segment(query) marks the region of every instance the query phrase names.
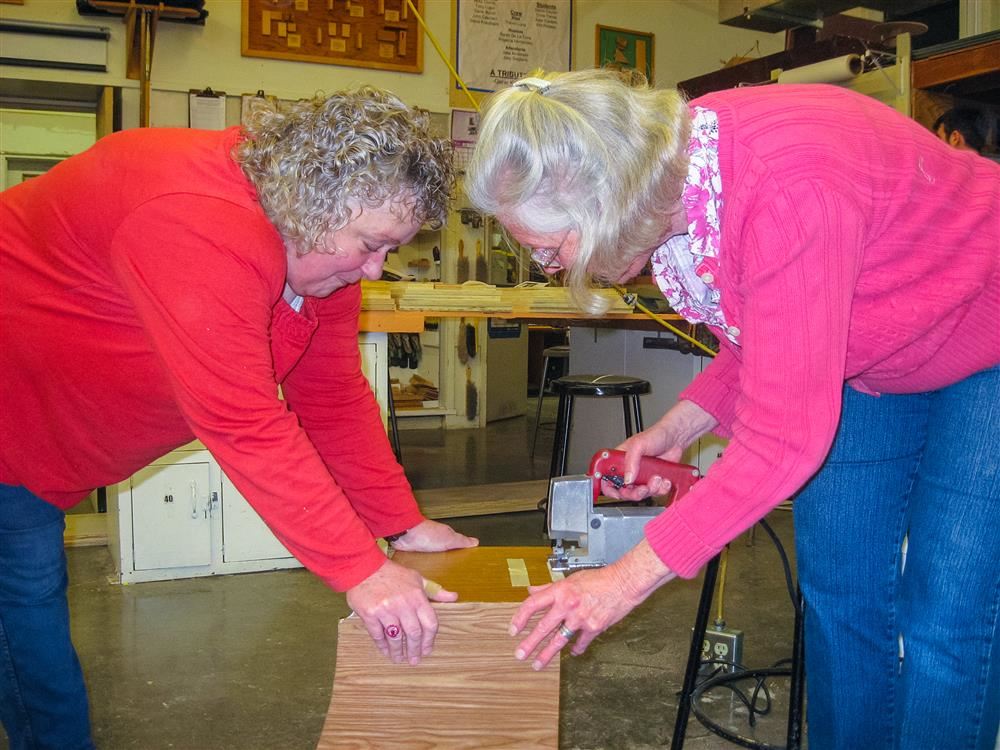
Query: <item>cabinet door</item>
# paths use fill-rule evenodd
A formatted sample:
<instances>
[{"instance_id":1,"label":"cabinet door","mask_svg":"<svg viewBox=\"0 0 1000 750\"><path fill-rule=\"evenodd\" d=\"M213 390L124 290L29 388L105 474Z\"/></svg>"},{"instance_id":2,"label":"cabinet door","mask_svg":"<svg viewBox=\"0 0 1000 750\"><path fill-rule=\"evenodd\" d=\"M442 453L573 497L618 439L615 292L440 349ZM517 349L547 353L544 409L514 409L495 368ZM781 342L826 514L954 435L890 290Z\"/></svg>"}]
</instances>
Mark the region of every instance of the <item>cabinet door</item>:
<instances>
[{"instance_id":1,"label":"cabinet door","mask_svg":"<svg viewBox=\"0 0 1000 750\"><path fill-rule=\"evenodd\" d=\"M134 474L131 481L134 568L138 570L211 565L212 561L209 463L180 463L169 465L151 465Z\"/></svg>"},{"instance_id":2,"label":"cabinet door","mask_svg":"<svg viewBox=\"0 0 1000 750\"><path fill-rule=\"evenodd\" d=\"M223 472L221 476L222 496L223 559L227 563L272 559L285 559L292 556L278 540Z\"/></svg>"}]
</instances>

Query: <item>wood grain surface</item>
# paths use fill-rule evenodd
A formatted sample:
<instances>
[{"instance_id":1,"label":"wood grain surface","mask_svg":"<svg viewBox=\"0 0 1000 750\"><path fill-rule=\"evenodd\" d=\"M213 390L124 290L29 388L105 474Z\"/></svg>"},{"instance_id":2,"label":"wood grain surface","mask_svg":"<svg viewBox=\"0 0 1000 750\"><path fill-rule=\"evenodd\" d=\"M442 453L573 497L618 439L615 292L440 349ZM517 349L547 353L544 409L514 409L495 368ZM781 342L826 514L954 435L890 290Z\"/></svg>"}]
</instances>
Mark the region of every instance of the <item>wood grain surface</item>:
<instances>
[{"instance_id":1,"label":"wood grain surface","mask_svg":"<svg viewBox=\"0 0 1000 750\"><path fill-rule=\"evenodd\" d=\"M479 547L436 553L418 553L394 552L392 560L400 564L418 570L424 577L441 584L445 589L459 593L459 602L522 602L528 595L526 586L517 584L517 570L526 570L530 585L541 585L553 581L547 563L551 548L540 547ZM512 565L515 570L514 582L510 573Z\"/></svg>"},{"instance_id":2,"label":"wood grain surface","mask_svg":"<svg viewBox=\"0 0 1000 750\"><path fill-rule=\"evenodd\" d=\"M341 619L338 633L337 666L330 709L318 745L318 750L353 750L385 748L404 750L510 749L558 748L559 678L558 660L539 672L512 657L516 641L507 634L516 603L473 603L435 604L440 624L433 654L418 665L393 664L378 652L358 618Z\"/></svg>"}]
</instances>

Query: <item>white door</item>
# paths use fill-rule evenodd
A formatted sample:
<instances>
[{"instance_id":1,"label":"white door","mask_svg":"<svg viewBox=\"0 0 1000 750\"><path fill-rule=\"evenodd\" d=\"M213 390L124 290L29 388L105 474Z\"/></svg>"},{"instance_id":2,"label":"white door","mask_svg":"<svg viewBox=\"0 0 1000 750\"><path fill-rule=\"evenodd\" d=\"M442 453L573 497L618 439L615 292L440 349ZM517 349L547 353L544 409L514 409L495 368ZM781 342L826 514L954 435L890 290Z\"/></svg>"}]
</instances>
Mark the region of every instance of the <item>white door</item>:
<instances>
[{"instance_id":1,"label":"white door","mask_svg":"<svg viewBox=\"0 0 1000 750\"><path fill-rule=\"evenodd\" d=\"M292 556L278 540L225 474L220 471L222 492L223 560L227 563L272 559L286 559Z\"/></svg>"},{"instance_id":2,"label":"white door","mask_svg":"<svg viewBox=\"0 0 1000 750\"><path fill-rule=\"evenodd\" d=\"M206 566L212 563L209 463L180 463L168 465L151 465L133 475L131 482L134 568L138 570L199 566Z\"/></svg>"}]
</instances>

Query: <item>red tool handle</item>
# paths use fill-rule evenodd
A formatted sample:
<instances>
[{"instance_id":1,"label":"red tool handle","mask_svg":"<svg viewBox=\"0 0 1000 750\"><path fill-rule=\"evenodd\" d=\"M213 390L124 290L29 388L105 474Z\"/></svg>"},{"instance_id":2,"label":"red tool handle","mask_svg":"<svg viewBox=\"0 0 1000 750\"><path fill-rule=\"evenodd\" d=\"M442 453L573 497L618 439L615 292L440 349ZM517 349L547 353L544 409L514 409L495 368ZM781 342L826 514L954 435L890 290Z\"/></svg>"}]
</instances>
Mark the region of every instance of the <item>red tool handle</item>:
<instances>
[{"instance_id":1,"label":"red tool handle","mask_svg":"<svg viewBox=\"0 0 1000 750\"><path fill-rule=\"evenodd\" d=\"M638 474L630 485L646 485L653 476L659 476L671 482L672 486L671 499L676 500L686 494L700 477L700 472L695 466L673 462L645 455L640 462ZM619 488L624 486L625 451L605 449L597 452L592 458L588 473L593 479L594 496L595 500L600 496L600 485L603 480Z\"/></svg>"}]
</instances>

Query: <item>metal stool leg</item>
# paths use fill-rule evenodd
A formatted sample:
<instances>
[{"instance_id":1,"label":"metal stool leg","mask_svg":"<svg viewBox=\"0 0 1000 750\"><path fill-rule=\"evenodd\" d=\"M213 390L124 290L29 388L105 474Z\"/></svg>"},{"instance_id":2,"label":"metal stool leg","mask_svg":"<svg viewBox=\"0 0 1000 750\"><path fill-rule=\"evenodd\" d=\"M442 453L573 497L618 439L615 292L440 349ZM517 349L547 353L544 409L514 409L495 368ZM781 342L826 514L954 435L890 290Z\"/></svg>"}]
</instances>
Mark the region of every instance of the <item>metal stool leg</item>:
<instances>
[{"instance_id":1,"label":"metal stool leg","mask_svg":"<svg viewBox=\"0 0 1000 750\"><path fill-rule=\"evenodd\" d=\"M546 356L543 361L543 366L540 379L536 401L536 406L535 419L530 452L530 457L533 458L535 454L536 442L540 424L540 420L543 403L544 393L550 358Z\"/></svg>"},{"instance_id":2,"label":"metal stool leg","mask_svg":"<svg viewBox=\"0 0 1000 750\"><path fill-rule=\"evenodd\" d=\"M625 437L630 437L636 432L641 432L644 428L641 409L641 403L639 399L639 395L626 395L622 397L623 403L623 410L625 430Z\"/></svg>"},{"instance_id":3,"label":"metal stool leg","mask_svg":"<svg viewBox=\"0 0 1000 750\"><path fill-rule=\"evenodd\" d=\"M642 414L640 396L637 394L632 397L632 402L634 414L634 420L636 427L636 431L640 432L644 430L644 424Z\"/></svg>"},{"instance_id":4,"label":"metal stool leg","mask_svg":"<svg viewBox=\"0 0 1000 750\"><path fill-rule=\"evenodd\" d=\"M789 700L789 708L788 725L786 739L786 750L797 750L801 747L805 678L804 623L805 613L805 604L800 587L796 592L797 600L795 610L793 644Z\"/></svg>"},{"instance_id":5,"label":"metal stool leg","mask_svg":"<svg viewBox=\"0 0 1000 750\"><path fill-rule=\"evenodd\" d=\"M388 383L387 398L387 404L388 418L390 430L390 443L398 463L402 464L402 459L397 418L391 384L391 379L387 378Z\"/></svg>"},{"instance_id":6,"label":"metal stool leg","mask_svg":"<svg viewBox=\"0 0 1000 750\"><path fill-rule=\"evenodd\" d=\"M716 555L707 565L688 656L684 680L678 703L678 709L671 746L671 750L682 750L691 709L691 699L696 685L700 667L702 647L708 623L721 556Z\"/></svg>"},{"instance_id":7,"label":"metal stool leg","mask_svg":"<svg viewBox=\"0 0 1000 750\"><path fill-rule=\"evenodd\" d=\"M568 450L574 397L570 394L564 392L560 394L550 469L550 478L562 476L565 474L568 461Z\"/></svg>"}]
</instances>

